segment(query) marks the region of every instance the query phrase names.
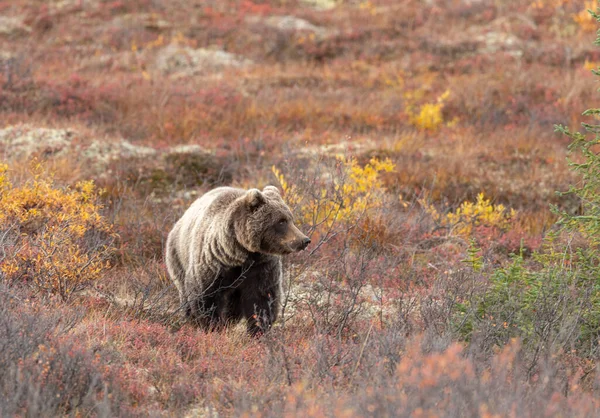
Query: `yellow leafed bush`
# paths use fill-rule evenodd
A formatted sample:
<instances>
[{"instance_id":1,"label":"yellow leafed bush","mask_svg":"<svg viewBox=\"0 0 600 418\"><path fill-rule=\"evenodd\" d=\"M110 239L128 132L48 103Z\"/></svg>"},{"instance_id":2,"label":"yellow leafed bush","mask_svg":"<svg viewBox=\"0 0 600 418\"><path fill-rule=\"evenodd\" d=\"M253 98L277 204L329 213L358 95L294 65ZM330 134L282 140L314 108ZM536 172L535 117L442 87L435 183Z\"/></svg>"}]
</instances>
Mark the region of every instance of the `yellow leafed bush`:
<instances>
[{"instance_id":1,"label":"yellow leafed bush","mask_svg":"<svg viewBox=\"0 0 600 418\"><path fill-rule=\"evenodd\" d=\"M515 217L516 212L512 209L508 210L502 205L492 205L489 199L485 199L484 194L480 193L477 197L476 202L464 201L456 211L445 214L440 213L434 206L422 200L420 202L425 209L439 225L450 228L450 232L466 237L470 236L474 227L481 226L487 226L505 229L509 229L511 219Z\"/></svg>"},{"instance_id":2,"label":"yellow leafed bush","mask_svg":"<svg viewBox=\"0 0 600 418\"><path fill-rule=\"evenodd\" d=\"M424 130L435 131L443 124L444 120L442 112L445 102L450 95L450 91L446 90L442 95L440 95L435 103L426 103L421 106L418 112L414 112L410 106L407 110L411 124L420 129Z\"/></svg>"},{"instance_id":3,"label":"yellow leafed bush","mask_svg":"<svg viewBox=\"0 0 600 418\"><path fill-rule=\"evenodd\" d=\"M44 293L55 293L66 299L73 293L83 288L92 281L98 279L108 266L108 258L112 252L112 243L115 237L112 227L99 213L98 193L93 182L89 181L79 183L73 188L60 188L54 185L52 178L42 179L42 167L38 164L32 167L33 179L18 187L12 185L7 176L8 167L0 164L0 244L3 248L0 258L0 277L11 282L18 281L29 284L34 290Z\"/></svg>"},{"instance_id":4,"label":"yellow leafed bush","mask_svg":"<svg viewBox=\"0 0 600 418\"><path fill-rule=\"evenodd\" d=\"M578 13L573 15L573 19L581 28L585 32L592 32L597 30L597 23L595 18L590 14L588 10L596 11L598 4L596 0L585 0L583 7Z\"/></svg>"},{"instance_id":5,"label":"yellow leafed bush","mask_svg":"<svg viewBox=\"0 0 600 418\"><path fill-rule=\"evenodd\" d=\"M385 190L381 177L381 173L393 171L395 166L389 159L381 160L373 158L364 166L359 165L355 158L339 158L338 160L340 171L335 175L330 175L327 183L319 190L313 190L311 195L301 192L297 186L289 184L283 175L277 168L273 167L273 171L278 179L283 190L285 198L290 205L297 208L300 219L303 223L319 227L331 228L336 222L354 223L382 204L381 195Z\"/></svg>"}]
</instances>

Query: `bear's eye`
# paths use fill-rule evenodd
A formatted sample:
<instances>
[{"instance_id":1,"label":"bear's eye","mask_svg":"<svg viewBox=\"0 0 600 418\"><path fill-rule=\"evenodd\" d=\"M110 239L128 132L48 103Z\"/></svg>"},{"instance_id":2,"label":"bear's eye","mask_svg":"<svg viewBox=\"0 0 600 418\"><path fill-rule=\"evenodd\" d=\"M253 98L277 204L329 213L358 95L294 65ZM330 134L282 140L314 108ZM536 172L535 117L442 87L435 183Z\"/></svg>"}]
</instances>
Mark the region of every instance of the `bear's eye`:
<instances>
[{"instance_id":1,"label":"bear's eye","mask_svg":"<svg viewBox=\"0 0 600 418\"><path fill-rule=\"evenodd\" d=\"M287 224L288 220L287 222L287 219L283 218L280 221L279 219L278 225L283 225Z\"/></svg>"}]
</instances>

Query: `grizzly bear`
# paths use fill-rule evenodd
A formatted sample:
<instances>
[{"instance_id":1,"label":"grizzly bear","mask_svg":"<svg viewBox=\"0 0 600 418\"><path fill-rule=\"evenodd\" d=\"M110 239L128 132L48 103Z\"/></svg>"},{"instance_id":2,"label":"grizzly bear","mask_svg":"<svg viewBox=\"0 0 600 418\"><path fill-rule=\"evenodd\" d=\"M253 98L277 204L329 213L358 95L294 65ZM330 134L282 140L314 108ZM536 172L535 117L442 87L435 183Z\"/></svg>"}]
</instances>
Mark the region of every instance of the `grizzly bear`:
<instances>
[{"instance_id":1,"label":"grizzly bear","mask_svg":"<svg viewBox=\"0 0 600 418\"><path fill-rule=\"evenodd\" d=\"M257 189L246 190L229 187L219 187L203 195L193 203L174 226L168 237L166 247L166 263L169 274L179 292L181 303L188 317L207 330L218 329L245 319L248 331L253 335L268 330L279 314L282 291L282 255L305 249L311 240L294 225L291 210L284 202L277 188L268 185L261 191Z\"/></svg>"}]
</instances>

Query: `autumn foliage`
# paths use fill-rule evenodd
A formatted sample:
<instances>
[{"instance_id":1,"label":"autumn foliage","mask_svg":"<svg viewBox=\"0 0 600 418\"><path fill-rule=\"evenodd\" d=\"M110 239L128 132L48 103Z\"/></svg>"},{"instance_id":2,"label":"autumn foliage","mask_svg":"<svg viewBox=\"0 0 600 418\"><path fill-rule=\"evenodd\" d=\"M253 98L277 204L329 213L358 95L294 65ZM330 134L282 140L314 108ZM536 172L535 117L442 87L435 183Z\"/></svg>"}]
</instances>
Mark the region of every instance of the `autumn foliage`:
<instances>
[{"instance_id":1,"label":"autumn foliage","mask_svg":"<svg viewBox=\"0 0 600 418\"><path fill-rule=\"evenodd\" d=\"M7 166L0 166L0 223L2 227L2 239L3 253L0 262L0 269L6 281L27 283L36 293L55 294L66 300L75 292L82 290L92 282L101 278L104 272L110 265L108 260L113 250L112 244L115 236L111 226L99 212L101 208L94 183L90 181L79 182L72 188L61 188L53 184L52 178L45 176L42 166L35 162L31 170L32 179L21 186L14 186L8 178L9 172Z\"/></svg>"},{"instance_id":2,"label":"autumn foliage","mask_svg":"<svg viewBox=\"0 0 600 418\"><path fill-rule=\"evenodd\" d=\"M600 175L598 109L581 112L598 100L593 78L600 70L600 51L593 44L598 25L595 0L433 1L407 0L327 0L171 2L164 0L0 1L0 416L35 416L444 417L595 417L600 406L600 286ZM292 209L296 224L312 241L306 251L284 257L283 314L268 334L251 339L240 328L207 333L187 322L164 266L164 242L174 223L198 196L216 186L261 188L275 184Z\"/></svg>"}]
</instances>

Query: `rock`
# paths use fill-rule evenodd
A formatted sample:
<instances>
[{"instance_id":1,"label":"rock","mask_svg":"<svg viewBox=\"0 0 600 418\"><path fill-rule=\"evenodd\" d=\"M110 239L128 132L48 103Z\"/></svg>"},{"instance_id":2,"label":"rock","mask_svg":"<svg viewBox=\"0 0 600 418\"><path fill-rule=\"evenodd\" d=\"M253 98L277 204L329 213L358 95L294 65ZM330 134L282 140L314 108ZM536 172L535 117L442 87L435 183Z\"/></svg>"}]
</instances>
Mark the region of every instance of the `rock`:
<instances>
[{"instance_id":1,"label":"rock","mask_svg":"<svg viewBox=\"0 0 600 418\"><path fill-rule=\"evenodd\" d=\"M103 169L112 161L119 159L146 159L158 155L158 151L151 147L136 145L124 140L113 141L96 139L81 145L79 135L75 130L67 129L40 128L29 125L18 125L0 129L0 151L2 158L9 161L14 160L26 159L36 156L44 158L51 158L60 157L70 154L74 155L88 167ZM199 152L200 146L190 146L189 151ZM164 151L165 155L169 155L169 151Z\"/></svg>"},{"instance_id":2,"label":"rock","mask_svg":"<svg viewBox=\"0 0 600 418\"><path fill-rule=\"evenodd\" d=\"M0 36L14 37L26 35L31 33L32 29L28 26L23 23L21 19L13 17L0 16Z\"/></svg>"},{"instance_id":3,"label":"rock","mask_svg":"<svg viewBox=\"0 0 600 418\"><path fill-rule=\"evenodd\" d=\"M83 150L80 155L86 166L96 172L102 172L112 161L123 159L144 159L156 156L159 152L155 149L150 147L135 145L125 140L117 141L105 141L95 140Z\"/></svg>"},{"instance_id":4,"label":"rock","mask_svg":"<svg viewBox=\"0 0 600 418\"><path fill-rule=\"evenodd\" d=\"M206 153L206 150L199 145L195 144L188 144L186 145L180 145L169 148L168 154L202 154Z\"/></svg>"},{"instance_id":5,"label":"rock","mask_svg":"<svg viewBox=\"0 0 600 418\"><path fill-rule=\"evenodd\" d=\"M325 30L303 19L288 15L286 16L271 16L267 17L264 21L266 25L285 31L304 31L315 32L315 33L324 31Z\"/></svg>"},{"instance_id":6,"label":"rock","mask_svg":"<svg viewBox=\"0 0 600 418\"><path fill-rule=\"evenodd\" d=\"M0 51L0 65L5 65L12 61L16 59L16 56L13 54L7 51Z\"/></svg>"},{"instance_id":7,"label":"rock","mask_svg":"<svg viewBox=\"0 0 600 418\"><path fill-rule=\"evenodd\" d=\"M158 51L155 58L154 67L163 74L181 77L210 72L220 71L226 68L242 68L252 64L250 60L221 50L199 49L194 49L190 47L175 44L171 44Z\"/></svg>"},{"instance_id":8,"label":"rock","mask_svg":"<svg viewBox=\"0 0 600 418\"><path fill-rule=\"evenodd\" d=\"M60 12L74 8L78 8L80 4L80 0L55 0L48 5L54 13L59 12Z\"/></svg>"},{"instance_id":9,"label":"rock","mask_svg":"<svg viewBox=\"0 0 600 418\"><path fill-rule=\"evenodd\" d=\"M317 37L321 39L329 36L334 33L325 28L315 25L304 19L289 15L283 16L270 16L266 17L256 16L251 16L245 19L249 24L262 24L270 28L275 29L281 32L306 32L314 34Z\"/></svg>"},{"instance_id":10,"label":"rock","mask_svg":"<svg viewBox=\"0 0 600 418\"><path fill-rule=\"evenodd\" d=\"M136 145L124 140L113 141L105 140L93 140L87 144L82 144L78 141L73 141L80 136L74 129L63 129L39 128L28 125L18 125L0 129L0 151L2 158L9 161L14 160L26 159L36 156L43 158L55 158L71 154L84 163L85 168L92 168L92 171L102 170L111 162L118 159L146 159L157 155L159 151L150 147Z\"/></svg>"},{"instance_id":11,"label":"rock","mask_svg":"<svg viewBox=\"0 0 600 418\"><path fill-rule=\"evenodd\" d=\"M140 189L159 196L181 188L193 190L205 183L210 184L230 183L232 176L232 171L227 161L216 157L213 152L196 144L175 146L168 148L156 148L135 144L123 139L100 139L80 134L73 129L59 129L39 128L28 125L19 125L0 129L0 160L8 162L24 160L35 156L46 160L67 157L82 178L90 178L98 180L107 180L116 177L133 180Z\"/></svg>"},{"instance_id":12,"label":"rock","mask_svg":"<svg viewBox=\"0 0 600 418\"><path fill-rule=\"evenodd\" d=\"M8 160L25 159L37 155L44 157L52 157L61 156L67 153L75 135L74 131L67 129L34 128L28 125L19 125L5 128L0 130L0 151L3 159Z\"/></svg>"},{"instance_id":13,"label":"rock","mask_svg":"<svg viewBox=\"0 0 600 418\"><path fill-rule=\"evenodd\" d=\"M207 406L197 405L199 406L194 406L188 409L183 416L185 418L200 418L211 417L218 418L219 414L212 408Z\"/></svg>"},{"instance_id":14,"label":"rock","mask_svg":"<svg viewBox=\"0 0 600 418\"><path fill-rule=\"evenodd\" d=\"M522 57L529 48L527 44L515 35L500 28L496 29L497 26L501 26L500 22L485 26L473 26L463 33L459 33L452 37L447 37L442 40L435 40L431 42L427 42L428 49L434 53L450 56L457 57L465 55L487 55L499 52L504 52L515 57Z\"/></svg>"},{"instance_id":15,"label":"rock","mask_svg":"<svg viewBox=\"0 0 600 418\"><path fill-rule=\"evenodd\" d=\"M317 10L330 10L336 7L337 5L337 1L335 0L301 0L301 3L304 4L309 7L313 8Z\"/></svg>"},{"instance_id":16,"label":"rock","mask_svg":"<svg viewBox=\"0 0 600 418\"><path fill-rule=\"evenodd\" d=\"M477 36L474 38L483 44L483 46L479 51L480 53L489 54L499 51L505 51L514 56L523 56L522 43L519 38L509 33L496 31L491 31Z\"/></svg>"}]
</instances>

